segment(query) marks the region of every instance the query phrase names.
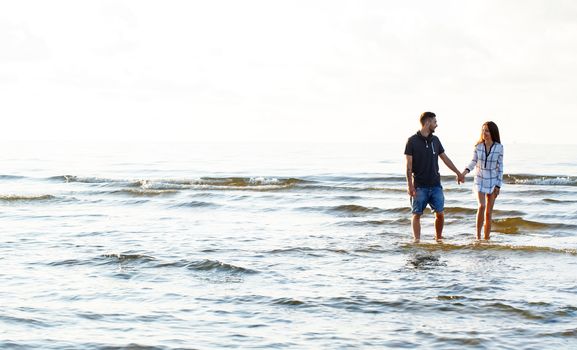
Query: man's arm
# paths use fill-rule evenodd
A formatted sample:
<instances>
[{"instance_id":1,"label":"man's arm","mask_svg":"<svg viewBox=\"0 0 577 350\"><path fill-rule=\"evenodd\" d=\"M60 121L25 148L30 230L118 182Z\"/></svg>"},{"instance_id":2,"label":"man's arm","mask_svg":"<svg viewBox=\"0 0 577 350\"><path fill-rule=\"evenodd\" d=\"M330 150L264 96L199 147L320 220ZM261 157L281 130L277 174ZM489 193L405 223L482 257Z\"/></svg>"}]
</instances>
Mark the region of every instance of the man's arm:
<instances>
[{"instance_id":1,"label":"man's arm","mask_svg":"<svg viewBox=\"0 0 577 350\"><path fill-rule=\"evenodd\" d=\"M408 194L412 197L416 197L416 191L414 187L412 172L412 165L413 157L410 155L406 155L406 168L407 190Z\"/></svg>"},{"instance_id":2,"label":"man's arm","mask_svg":"<svg viewBox=\"0 0 577 350\"><path fill-rule=\"evenodd\" d=\"M443 153L438 156L443 160L443 161L447 167L453 171L457 176L457 182L459 183L463 182L464 184L464 175L458 170L450 159L446 154L447 153Z\"/></svg>"}]
</instances>

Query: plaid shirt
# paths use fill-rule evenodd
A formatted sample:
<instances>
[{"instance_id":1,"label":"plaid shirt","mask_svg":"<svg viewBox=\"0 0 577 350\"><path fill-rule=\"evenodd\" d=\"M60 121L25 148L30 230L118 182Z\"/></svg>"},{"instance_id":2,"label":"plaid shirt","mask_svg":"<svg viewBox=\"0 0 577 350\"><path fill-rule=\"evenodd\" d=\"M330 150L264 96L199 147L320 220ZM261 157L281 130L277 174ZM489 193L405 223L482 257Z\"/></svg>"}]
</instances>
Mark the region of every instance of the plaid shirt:
<instances>
[{"instance_id":1,"label":"plaid shirt","mask_svg":"<svg viewBox=\"0 0 577 350\"><path fill-rule=\"evenodd\" d=\"M475 146L472 162L466 167L471 173L473 169L477 169L474 180L474 185L477 192L492 193L495 187L501 187L503 182L503 145L495 142L492 146L487 156L484 143L481 143Z\"/></svg>"}]
</instances>

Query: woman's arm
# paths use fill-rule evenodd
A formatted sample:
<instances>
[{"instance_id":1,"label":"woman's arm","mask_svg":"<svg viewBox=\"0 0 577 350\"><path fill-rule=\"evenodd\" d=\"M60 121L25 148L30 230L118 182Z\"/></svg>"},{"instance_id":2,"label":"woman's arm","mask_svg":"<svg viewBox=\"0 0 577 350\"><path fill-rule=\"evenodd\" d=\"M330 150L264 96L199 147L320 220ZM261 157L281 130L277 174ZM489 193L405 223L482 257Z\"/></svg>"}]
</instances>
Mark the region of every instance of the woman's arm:
<instances>
[{"instance_id":1,"label":"woman's arm","mask_svg":"<svg viewBox=\"0 0 577 350\"><path fill-rule=\"evenodd\" d=\"M464 174L470 173L475 167L478 161L478 157L477 146L475 146L472 160L469 164L465 169Z\"/></svg>"},{"instance_id":2,"label":"woman's arm","mask_svg":"<svg viewBox=\"0 0 577 350\"><path fill-rule=\"evenodd\" d=\"M500 188L502 186L503 180L503 157L504 149L502 145L501 146L501 152L499 153L496 166L497 166L497 182L496 186Z\"/></svg>"}]
</instances>

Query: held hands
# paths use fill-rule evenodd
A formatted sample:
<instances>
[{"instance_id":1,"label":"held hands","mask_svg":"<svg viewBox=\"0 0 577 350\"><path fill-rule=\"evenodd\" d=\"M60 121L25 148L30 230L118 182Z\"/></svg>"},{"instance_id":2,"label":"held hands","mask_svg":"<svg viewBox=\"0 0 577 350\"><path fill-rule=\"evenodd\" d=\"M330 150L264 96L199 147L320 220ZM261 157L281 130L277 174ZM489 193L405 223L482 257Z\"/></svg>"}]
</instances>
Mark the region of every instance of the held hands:
<instances>
[{"instance_id":1,"label":"held hands","mask_svg":"<svg viewBox=\"0 0 577 350\"><path fill-rule=\"evenodd\" d=\"M462 172L458 172L456 175L456 180L458 184L465 183L465 177L466 173Z\"/></svg>"}]
</instances>

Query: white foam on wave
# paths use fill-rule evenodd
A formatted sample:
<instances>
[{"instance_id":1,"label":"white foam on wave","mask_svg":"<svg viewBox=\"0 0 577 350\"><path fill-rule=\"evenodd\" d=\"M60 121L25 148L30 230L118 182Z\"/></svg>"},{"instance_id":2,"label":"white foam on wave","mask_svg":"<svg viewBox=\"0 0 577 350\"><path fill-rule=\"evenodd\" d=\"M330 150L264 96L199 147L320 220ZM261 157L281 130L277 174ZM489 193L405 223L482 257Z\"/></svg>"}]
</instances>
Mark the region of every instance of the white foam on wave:
<instances>
[{"instance_id":1,"label":"white foam on wave","mask_svg":"<svg viewBox=\"0 0 577 350\"><path fill-rule=\"evenodd\" d=\"M555 186L572 186L577 185L577 179L570 177L554 177L556 178L542 177L544 178L515 179L514 184L532 185Z\"/></svg>"},{"instance_id":2,"label":"white foam on wave","mask_svg":"<svg viewBox=\"0 0 577 350\"><path fill-rule=\"evenodd\" d=\"M275 178L256 177L250 178L248 184L258 186L263 185L276 185L280 184L280 183L279 179Z\"/></svg>"},{"instance_id":3,"label":"white foam on wave","mask_svg":"<svg viewBox=\"0 0 577 350\"><path fill-rule=\"evenodd\" d=\"M211 190L215 189L252 190L269 190L286 188L294 185L295 180L291 179L283 179L263 177L253 177L251 178L208 178L186 179L167 179L145 180L141 180L137 182L138 188L150 190L177 190L196 189Z\"/></svg>"}]
</instances>

